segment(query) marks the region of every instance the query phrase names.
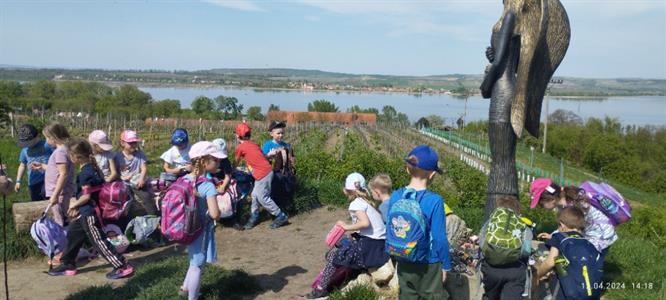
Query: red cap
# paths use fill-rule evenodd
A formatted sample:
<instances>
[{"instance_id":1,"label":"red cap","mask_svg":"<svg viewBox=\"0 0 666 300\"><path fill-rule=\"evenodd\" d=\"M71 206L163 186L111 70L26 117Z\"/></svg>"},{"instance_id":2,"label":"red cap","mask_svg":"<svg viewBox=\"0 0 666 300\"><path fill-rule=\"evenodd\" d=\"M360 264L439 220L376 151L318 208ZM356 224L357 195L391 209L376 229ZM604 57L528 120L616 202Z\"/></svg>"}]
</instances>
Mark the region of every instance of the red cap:
<instances>
[{"instance_id":1,"label":"red cap","mask_svg":"<svg viewBox=\"0 0 666 300\"><path fill-rule=\"evenodd\" d=\"M244 137L249 133L251 133L251 128L245 123L240 123L236 126L235 131L236 135L240 137Z\"/></svg>"}]
</instances>

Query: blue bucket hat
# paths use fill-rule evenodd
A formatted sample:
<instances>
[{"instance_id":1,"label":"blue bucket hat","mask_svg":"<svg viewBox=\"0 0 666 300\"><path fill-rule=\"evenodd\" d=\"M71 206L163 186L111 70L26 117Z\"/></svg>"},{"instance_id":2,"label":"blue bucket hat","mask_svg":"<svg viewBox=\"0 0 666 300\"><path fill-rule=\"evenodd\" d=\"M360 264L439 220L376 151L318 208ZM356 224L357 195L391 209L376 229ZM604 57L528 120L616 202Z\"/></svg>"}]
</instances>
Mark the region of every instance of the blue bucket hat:
<instances>
[{"instance_id":1,"label":"blue bucket hat","mask_svg":"<svg viewBox=\"0 0 666 300\"><path fill-rule=\"evenodd\" d=\"M438 155L436 151L430 147L426 145L419 145L412 150L408 155L408 157L405 161L412 166L426 171L435 171L441 174L442 172L438 165Z\"/></svg>"},{"instance_id":2,"label":"blue bucket hat","mask_svg":"<svg viewBox=\"0 0 666 300\"><path fill-rule=\"evenodd\" d=\"M182 128L176 128L173 132L171 138L171 144L177 146L181 145L185 145L189 143L188 133L187 133L186 129Z\"/></svg>"}]
</instances>

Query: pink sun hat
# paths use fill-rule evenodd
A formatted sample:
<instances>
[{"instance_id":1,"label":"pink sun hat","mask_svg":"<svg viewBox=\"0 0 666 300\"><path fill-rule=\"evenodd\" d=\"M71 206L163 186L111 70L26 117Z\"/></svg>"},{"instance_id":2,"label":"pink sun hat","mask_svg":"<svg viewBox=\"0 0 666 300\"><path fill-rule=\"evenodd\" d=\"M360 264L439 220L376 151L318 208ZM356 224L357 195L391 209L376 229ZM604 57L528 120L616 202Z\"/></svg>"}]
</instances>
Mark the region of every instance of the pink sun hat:
<instances>
[{"instance_id":1,"label":"pink sun hat","mask_svg":"<svg viewBox=\"0 0 666 300\"><path fill-rule=\"evenodd\" d=\"M218 146L208 141L202 141L194 144L189 151L189 155L192 160L196 158L205 156L210 155L219 159L227 158Z\"/></svg>"},{"instance_id":2,"label":"pink sun hat","mask_svg":"<svg viewBox=\"0 0 666 300\"><path fill-rule=\"evenodd\" d=\"M552 180L548 178L538 178L531 183L530 188L531 201L530 206L531 209L535 208L538 204L541 196L544 192L551 194L555 194L556 190L552 185Z\"/></svg>"},{"instance_id":3,"label":"pink sun hat","mask_svg":"<svg viewBox=\"0 0 666 300\"><path fill-rule=\"evenodd\" d=\"M99 146L102 150L107 151L113 150L113 146L107 135L104 131L100 130L95 130L89 134L88 140L91 144L95 144Z\"/></svg>"},{"instance_id":4,"label":"pink sun hat","mask_svg":"<svg viewBox=\"0 0 666 300\"><path fill-rule=\"evenodd\" d=\"M138 135L136 131L130 130L126 130L124 131L123 131L120 137L121 141L128 142L126 143L140 142L141 140Z\"/></svg>"}]
</instances>

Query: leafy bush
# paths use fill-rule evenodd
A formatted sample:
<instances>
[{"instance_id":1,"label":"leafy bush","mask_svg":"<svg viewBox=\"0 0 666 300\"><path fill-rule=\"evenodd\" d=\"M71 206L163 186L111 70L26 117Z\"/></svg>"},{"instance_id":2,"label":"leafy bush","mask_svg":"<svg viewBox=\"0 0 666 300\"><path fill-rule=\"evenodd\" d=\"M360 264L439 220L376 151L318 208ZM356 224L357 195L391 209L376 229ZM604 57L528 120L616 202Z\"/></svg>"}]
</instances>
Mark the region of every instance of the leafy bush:
<instances>
[{"instance_id":1,"label":"leafy bush","mask_svg":"<svg viewBox=\"0 0 666 300\"><path fill-rule=\"evenodd\" d=\"M377 292L371 287L364 285L357 285L352 288L345 293L340 290L336 290L329 296L328 300L378 300L379 296Z\"/></svg>"}]
</instances>

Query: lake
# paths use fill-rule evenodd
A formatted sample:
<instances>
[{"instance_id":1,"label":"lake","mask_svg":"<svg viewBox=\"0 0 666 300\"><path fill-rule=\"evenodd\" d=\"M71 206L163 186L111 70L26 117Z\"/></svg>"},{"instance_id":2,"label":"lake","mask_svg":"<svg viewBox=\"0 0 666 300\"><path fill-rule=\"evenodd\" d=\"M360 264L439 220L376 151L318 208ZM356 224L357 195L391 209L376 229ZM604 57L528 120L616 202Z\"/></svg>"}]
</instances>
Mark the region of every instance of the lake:
<instances>
[{"instance_id":1,"label":"lake","mask_svg":"<svg viewBox=\"0 0 666 300\"><path fill-rule=\"evenodd\" d=\"M325 99L334 103L343 111L356 104L363 108L373 107L380 110L385 105L391 105L399 112L406 113L412 122L421 117L434 114L444 117L447 124L452 124L467 110L466 121L484 120L488 119L489 100L477 96L469 97L466 104L464 99L442 94L432 95L415 95L395 93L370 93L317 91L309 92L289 90L271 90L229 87L202 88L198 87L140 87L140 89L151 94L155 100L172 99L180 100L182 108L189 108L194 99L201 95L213 98L220 95L237 98L246 110L249 106L260 106L265 114L270 104L278 105L282 111L306 111L308 103L318 99ZM587 99L564 99L552 97L549 100L549 111L552 112L559 108L572 111L585 119L591 117L602 118L606 116L618 118L622 124L666 126L666 96L624 96L593 100ZM546 115L546 106L544 101L542 117Z\"/></svg>"}]
</instances>

